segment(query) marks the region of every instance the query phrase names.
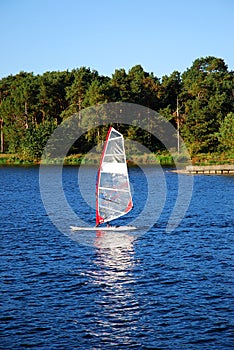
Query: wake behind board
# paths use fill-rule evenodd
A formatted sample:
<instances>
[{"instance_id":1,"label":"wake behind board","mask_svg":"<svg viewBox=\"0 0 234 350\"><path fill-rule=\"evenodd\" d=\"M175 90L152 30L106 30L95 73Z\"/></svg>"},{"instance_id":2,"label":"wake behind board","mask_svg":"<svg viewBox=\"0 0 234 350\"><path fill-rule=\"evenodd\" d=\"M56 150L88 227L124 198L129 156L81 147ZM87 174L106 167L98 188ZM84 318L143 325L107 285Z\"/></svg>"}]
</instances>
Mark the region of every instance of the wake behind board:
<instances>
[{"instance_id":1,"label":"wake behind board","mask_svg":"<svg viewBox=\"0 0 234 350\"><path fill-rule=\"evenodd\" d=\"M136 230L137 228L133 226L120 226L102 227L86 227L70 226L71 230L74 231L123 231Z\"/></svg>"}]
</instances>

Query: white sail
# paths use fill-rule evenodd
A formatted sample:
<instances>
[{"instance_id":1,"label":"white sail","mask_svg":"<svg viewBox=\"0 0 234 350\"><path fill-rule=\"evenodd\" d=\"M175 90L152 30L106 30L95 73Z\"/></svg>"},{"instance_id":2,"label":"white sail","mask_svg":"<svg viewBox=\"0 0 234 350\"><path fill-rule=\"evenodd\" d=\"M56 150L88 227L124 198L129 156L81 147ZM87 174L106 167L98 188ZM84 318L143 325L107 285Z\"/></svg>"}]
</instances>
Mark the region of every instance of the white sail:
<instances>
[{"instance_id":1,"label":"white sail","mask_svg":"<svg viewBox=\"0 0 234 350\"><path fill-rule=\"evenodd\" d=\"M130 190L128 173L124 145L123 135L112 127L110 127L103 151L98 172L96 191L96 225L113 220L122 216L129 212L133 207L131 194Z\"/></svg>"}]
</instances>

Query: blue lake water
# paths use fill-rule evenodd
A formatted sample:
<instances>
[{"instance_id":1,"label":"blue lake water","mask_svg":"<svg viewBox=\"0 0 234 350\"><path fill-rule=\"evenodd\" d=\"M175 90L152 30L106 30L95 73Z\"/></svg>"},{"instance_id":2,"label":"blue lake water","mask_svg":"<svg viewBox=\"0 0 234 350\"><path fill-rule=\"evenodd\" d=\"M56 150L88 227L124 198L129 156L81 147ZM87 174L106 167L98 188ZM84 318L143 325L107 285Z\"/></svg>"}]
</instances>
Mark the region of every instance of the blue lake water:
<instances>
[{"instance_id":1,"label":"blue lake water","mask_svg":"<svg viewBox=\"0 0 234 350\"><path fill-rule=\"evenodd\" d=\"M1 223L0 301L1 305L0 324L0 349L208 349L234 349L233 327L234 323L233 301L234 201L234 176L195 176L191 203L179 226L172 232L166 234L166 226L177 195L177 174L168 171L152 173L155 194L160 193L160 183L167 189L163 205L155 223L148 231L136 236L126 233L112 235L99 232L87 245L86 236L82 239L61 233L51 221L50 214L44 208L39 191L39 172L37 167L0 167ZM96 169L87 167L79 181L77 167L65 167L63 173L63 187L69 204L77 214L92 225L95 213L93 191L94 185L89 183L94 176ZM143 173L137 168L131 168L130 172L135 206L130 216L139 215L147 200L147 188ZM149 206L143 218L146 224L153 214ZM48 167L48 176L53 177L53 167ZM84 189L82 194L78 189L80 182ZM61 220L66 221L61 207Z\"/></svg>"}]
</instances>

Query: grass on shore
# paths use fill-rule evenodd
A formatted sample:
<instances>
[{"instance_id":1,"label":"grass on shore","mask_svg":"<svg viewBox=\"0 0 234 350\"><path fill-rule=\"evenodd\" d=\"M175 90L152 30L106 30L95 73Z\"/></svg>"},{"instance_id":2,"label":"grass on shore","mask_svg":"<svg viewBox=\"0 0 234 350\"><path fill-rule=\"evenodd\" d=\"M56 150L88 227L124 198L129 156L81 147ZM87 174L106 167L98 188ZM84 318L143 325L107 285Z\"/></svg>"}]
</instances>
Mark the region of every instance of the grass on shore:
<instances>
[{"instance_id":1,"label":"grass on shore","mask_svg":"<svg viewBox=\"0 0 234 350\"><path fill-rule=\"evenodd\" d=\"M152 164L166 166L175 166L175 164L181 164L182 166L188 164L186 157L182 154L173 157L170 153L166 152L162 152L155 154L139 154L128 156L127 154L127 160L129 165L140 164ZM77 154L67 156L65 159L60 158L56 158L45 160L43 160L43 164L54 165L62 164L67 165L79 165L83 164L92 165L98 165L100 161L100 154L95 153L87 155ZM234 164L234 154L230 153L209 153L207 154L201 154L197 155L192 158L192 165L211 165ZM37 165L42 162L39 160L35 160L25 159L16 154L0 154L0 165Z\"/></svg>"}]
</instances>

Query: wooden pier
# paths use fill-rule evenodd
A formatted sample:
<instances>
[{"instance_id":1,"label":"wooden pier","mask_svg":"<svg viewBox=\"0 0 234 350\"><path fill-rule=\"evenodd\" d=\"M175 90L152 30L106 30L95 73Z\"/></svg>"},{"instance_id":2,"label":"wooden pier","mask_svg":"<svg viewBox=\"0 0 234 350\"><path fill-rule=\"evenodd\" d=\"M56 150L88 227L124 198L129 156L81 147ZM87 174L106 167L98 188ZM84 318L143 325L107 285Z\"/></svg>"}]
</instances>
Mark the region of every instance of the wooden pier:
<instances>
[{"instance_id":1,"label":"wooden pier","mask_svg":"<svg viewBox=\"0 0 234 350\"><path fill-rule=\"evenodd\" d=\"M226 164L222 165L218 165L200 166L186 166L185 172L189 174L234 174L234 164Z\"/></svg>"}]
</instances>

